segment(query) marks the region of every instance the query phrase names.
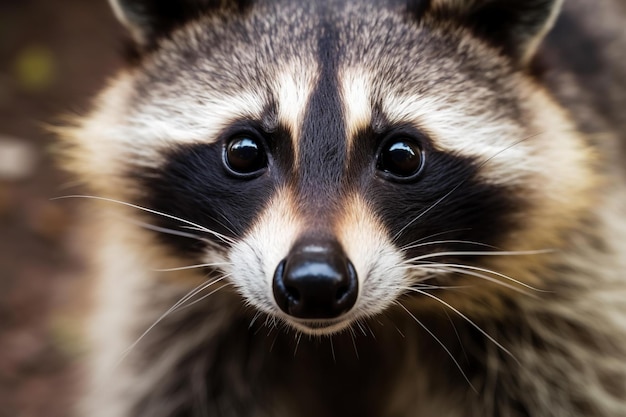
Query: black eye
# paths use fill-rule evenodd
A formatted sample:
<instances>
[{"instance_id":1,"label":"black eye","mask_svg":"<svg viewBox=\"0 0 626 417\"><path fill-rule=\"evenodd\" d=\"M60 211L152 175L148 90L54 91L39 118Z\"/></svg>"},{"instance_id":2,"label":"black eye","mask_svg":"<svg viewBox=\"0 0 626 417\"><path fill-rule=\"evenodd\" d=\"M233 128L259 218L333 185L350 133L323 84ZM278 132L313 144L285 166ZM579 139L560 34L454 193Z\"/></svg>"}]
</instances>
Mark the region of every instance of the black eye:
<instances>
[{"instance_id":1,"label":"black eye","mask_svg":"<svg viewBox=\"0 0 626 417\"><path fill-rule=\"evenodd\" d=\"M415 178L420 172L423 166L424 158L422 149L413 141L407 138L398 138L387 141L381 149L377 161L377 167L384 175L396 180L410 180Z\"/></svg>"},{"instance_id":2,"label":"black eye","mask_svg":"<svg viewBox=\"0 0 626 417\"><path fill-rule=\"evenodd\" d=\"M238 176L245 177L251 177L260 174L263 169L267 167L267 159L264 148L260 140L251 135L239 135L230 139L226 145L224 151L224 161L226 166L230 172Z\"/></svg>"}]
</instances>

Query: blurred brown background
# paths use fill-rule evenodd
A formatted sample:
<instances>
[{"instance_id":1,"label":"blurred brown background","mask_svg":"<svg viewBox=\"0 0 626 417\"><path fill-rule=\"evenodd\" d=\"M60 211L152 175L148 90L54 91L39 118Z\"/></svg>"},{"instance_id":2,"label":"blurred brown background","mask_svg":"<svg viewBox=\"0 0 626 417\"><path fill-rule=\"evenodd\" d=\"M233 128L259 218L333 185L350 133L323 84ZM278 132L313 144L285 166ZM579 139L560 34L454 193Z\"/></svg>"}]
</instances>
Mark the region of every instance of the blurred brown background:
<instances>
[{"instance_id":1,"label":"blurred brown background","mask_svg":"<svg viewBox=\"0 0 626 417\"><path fill-rule=\"evenodd\" d=\"M121 64L122 30L113 17L106 0L0 0L0 417L68 416L80 370L75 359L80 355L79 322L81 301L85 299L83 266L73 245L78 202L73 200L51 201L50 198L77 191L68 187L70 179L55 167L51 153L55 138L45 131L45 124L58 124L61 115L85 113L90 99Z\"/></svg>"}]
</instances>

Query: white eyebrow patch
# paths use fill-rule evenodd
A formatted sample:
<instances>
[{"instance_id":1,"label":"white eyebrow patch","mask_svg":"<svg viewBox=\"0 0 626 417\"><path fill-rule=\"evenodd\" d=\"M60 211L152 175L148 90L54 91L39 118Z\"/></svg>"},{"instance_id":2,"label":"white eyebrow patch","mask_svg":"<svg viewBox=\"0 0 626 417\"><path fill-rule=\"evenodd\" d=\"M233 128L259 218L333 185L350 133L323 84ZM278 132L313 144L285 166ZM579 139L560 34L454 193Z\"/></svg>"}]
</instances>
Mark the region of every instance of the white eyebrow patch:
<instances>
[{"instance_id":1,"label":"white eyebrow patch","mask_svg":"<svg viewBox=\"0 0 626 417\"><path fill-rule=\"evenodd\" d=\"M267 104L266 94L259 91L243 91L237 95L218 94L189 89L161 90L150 91L138 99L133 97L136 86L134 81L129 74L122 74L113 82L111 87L96 100L94 112L70 132L66 133L74 138L84 152L82 159L88 171L100 173L102 178L112 177L126 165L153 167L163 162L162 150L181 144L210 144L215 142L222 131L238 119L259 120Z\"/></svg>"},{"instance_id":2,"label":"white eyebrow patch","mask_svg":"<svg viewBox=\"0 0 626 417\"><path fill-rule=\"evenodd\" d=\"M529 93L527 89L525 110L527 114L523 123L509 117L499 109L493 109L481 104L479 100L473 100L474 107L470 113L462 102L434 96L389 96L383 101L382 107L388 120L392 123L413 123L430 137L436 148L453 154L475 158L480 165L481 177L491 184L520 185L527 187L528 183L543 184L534 188L535 192L545 192L540 198L553 200L565 190L585 188L579 172L574 167L580 167L589 157L584 141L577 135L575 126L565 113L540 91Z\"/></svg>"},{"instance_id":3,"label":"white eyebrow patch","mask_svg":"<svg viewBox=\"0 0 626 417\"><path fill-rule=\"evenodd\" d=\"M410 96L387 96L382 102L382 110L390 123L410 123L415 125L429 136L435 147L443 151L473 158L480 162L485 162L484 172L493 172L503 176L498 179L505 181L513 180L512 176L527 170L529 146L523 140L535 133L524 128L495 109L475 110L471 113L464 108L461 102L438 97ZM517 168L512 171L511 166Z\"/></svg>"},{"instance_id":4,"label":"white eyebrow patch","mask_svg":"<svg viewBox=\"0 0 626 417\"><path fill-rule=\"evenodd\" d=\"M282 73L278 76L274 87L276 92L278 109L278 120L287 127L293 142L294 154L296 161L292 161L296 167L297 162L299 135L304 121L305 114L311 94L315 87L317 80L317 70L310 68L306 69L300 65L292 65L286 64L289 70Z\"/></svg>"},{"instance_id":5,"label":"white eyebrow patch","mask_svg":"<svg viewBox=\"0 0 626 417\"><path fill-rule=\"evenodd\" d=\"M348 145L350 147L354 137L360 130L370 125L372 114L372 109L370 93L371 85L369 74L365 70L351 69L348 68L342 71L339 76L340 92L344 111Z\"/></svg>"},{"instance_id":6,"label":"white eyebrow patch","mask_svg":"<svg viewBox=\"0 0 626 417\"><path fill-rule=\"evenodd\" d=\"M439 146L444 150L453 151L468 156L491 157L505 146L509 146L517 140L523 139L524 131L515 122L504 117L496 111L487 109L482 112L476 112L470 113L457 103L452 104L450 100L441 99L437 97L391 96L383 99L383 110L390 123L401 123L412 122L434 135L435 144Z\"/></svg>"},{"instance_id":7,"label":"white eyebrow patch","mask_svg":"<svg viewBox=\"0 0 626 417\"><path fill-rule=\"evenodd\" d=\"M267 100L265 94L258 92L245 92L235 95L206 96L201 93L187 92L164 98L156 97L151 99L127 117L127 129L132 130L126 137L136 145L175 144L200 143L213 143L221 131L238 119L246 119L259 120L262 116Z\"/></svg>"}]
</instances>

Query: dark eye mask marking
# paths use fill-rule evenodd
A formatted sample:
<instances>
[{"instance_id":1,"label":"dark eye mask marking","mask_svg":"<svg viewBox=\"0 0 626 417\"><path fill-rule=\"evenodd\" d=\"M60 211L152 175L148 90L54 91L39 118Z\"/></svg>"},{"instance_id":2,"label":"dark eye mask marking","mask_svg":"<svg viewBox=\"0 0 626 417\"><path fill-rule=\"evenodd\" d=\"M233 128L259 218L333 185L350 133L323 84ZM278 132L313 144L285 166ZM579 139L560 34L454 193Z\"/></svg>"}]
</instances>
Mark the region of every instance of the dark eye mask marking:
<instances>
[{"instance_id":1,"label":"dark eye mask marking","mask_svg":"<svg viewBox=\"0 0 626 417\"><path fill-rule=\"evenodd\" d=\"M286 129L278 128L267 137L267 145L271 154L276 157L266 161L268 165L263 172L256 176L232 175L224 165L224 148L233 137L238 137L235 132L241 130L241 126L234 126L213 144L199 144L176 146L165 153L166 162L162 166L151 168L137 168L131 175L139 179L142 192L138 197L140 204L152 209L190 221L229 237L239 238L247 231L264 208L292 167L282 161L293 160L293 149ZM208 243L198 240L159 232L159 238L181 254L192 256L201 253L206 247ZM214 236L200 231L185 229L182 223L152 214L149 223L162 227L196 234L221 246L226 246L225 242ZM259 161L253 158L251 167Z\"/></svg>"},{"instance_id":2,"label":"dark eye mask marking","mask_svg":"<svg viewBox=\"0 0 626 417\"><path fill-rule=\"evenodd\" d=\"M482 161L436 150L428 138L411 126L399 126L391 130L391 135L367 129L357 135L353 143L358 144L351 150L348 177L355 188L372 206L389 232L389 236L397 247L437 240L463 240L498 246L516 223L516 214L523 210L525 204L518 194L506 187L488 184L478 176ZM394 177L388 178L380 173L380 155L378 161L373 156L377 149L386 149L385 137L398 138L411 137L416 149L421 149L423 161L416 159L411 162L418 176L408 175L409 181ZM473 247L463 244L447 244L442 247L426 246L417 247L408 252L411 257L439 250L467 250ZM436 239L427 239L430 235L439 235Z\"/></svg>"}]
</instances>

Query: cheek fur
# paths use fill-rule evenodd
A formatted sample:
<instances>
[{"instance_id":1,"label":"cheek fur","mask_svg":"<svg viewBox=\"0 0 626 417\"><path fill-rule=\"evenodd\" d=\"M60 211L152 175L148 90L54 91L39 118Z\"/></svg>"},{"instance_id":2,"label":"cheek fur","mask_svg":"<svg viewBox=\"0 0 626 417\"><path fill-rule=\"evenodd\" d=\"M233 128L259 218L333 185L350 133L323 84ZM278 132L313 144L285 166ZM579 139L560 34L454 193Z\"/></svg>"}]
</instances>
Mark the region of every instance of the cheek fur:
<instances>
[{"instance_id":1,"label":"cheek fur","mask_svg":"<svg viewBox=\"0 0 626 417\"><path fill-rule=\"evenodd\" d=\"M303 223L299 216L291 193L285 188L280 188L269 200L247 234L229 250L229 261L233 264L231 280L248 302L257 308L268 313L274 313L278 311L272 295L272 280L277 266L286 255L303 230Z\"/></svg>"},{"instance_id":2,"label":"cheek fur","mask_svg":"<svg viewBox=\"0 0 626 417\"><path fill-rule=\"evenodd\" d=\"M403 259L401 252L397 250L389 239L385 227L360 195L355 193L344 200L343 209L335 227L335 232L346 253L354 265L358 275L360 292L355 308L355 316L368 316L381 312L387 308L404 292L403 288L410 284L402 264Z\"/></svg>"}]
</instances>

